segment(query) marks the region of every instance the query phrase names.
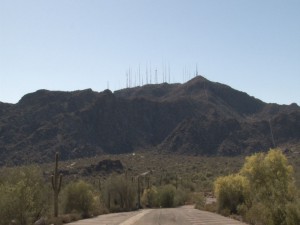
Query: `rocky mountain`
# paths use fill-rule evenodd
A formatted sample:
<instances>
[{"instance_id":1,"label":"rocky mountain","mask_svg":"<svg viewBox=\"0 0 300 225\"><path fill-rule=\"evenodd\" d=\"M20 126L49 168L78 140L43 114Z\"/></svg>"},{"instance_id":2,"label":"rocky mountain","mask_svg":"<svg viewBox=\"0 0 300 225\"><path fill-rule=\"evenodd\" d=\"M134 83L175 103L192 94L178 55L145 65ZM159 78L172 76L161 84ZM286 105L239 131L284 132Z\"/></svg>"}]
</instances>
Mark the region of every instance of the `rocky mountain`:
<instances>
[{"instance_id":1,"label":"rocky mountain","mask_svg":"<svg viewBox=\"0 0 300 225\"><path fill-rule=\"evenodd\" d=\"M155 150L185 154L222 155L235 155L267 150L274 146L287 146L293 144L300 144L300 107L296 104L287 105L267 104L243 92L235 90L228 86L210 81L199 75L185 84L154 84L120 90L113 93L108 90L99 93L88 90L65 92L42 90L25 95L17 104L10 104L0 103L0 165L7 165L37 162L51 162L55 151L60 151L62 159L87 157L105 153L119 154L142 150Z\"/></svg>"}]
</instances>

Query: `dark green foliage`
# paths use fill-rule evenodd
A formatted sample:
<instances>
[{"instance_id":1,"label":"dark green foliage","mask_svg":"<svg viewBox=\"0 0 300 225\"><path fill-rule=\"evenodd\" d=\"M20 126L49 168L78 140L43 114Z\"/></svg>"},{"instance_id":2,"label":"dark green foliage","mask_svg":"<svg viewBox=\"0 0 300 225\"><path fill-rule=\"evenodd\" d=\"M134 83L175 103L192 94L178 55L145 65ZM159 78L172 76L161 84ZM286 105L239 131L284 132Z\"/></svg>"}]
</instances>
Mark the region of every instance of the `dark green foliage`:
<instances>
[{"instance_id":1,"label":"dark green foliage","mask_svg":"<svg viewBox=\"0 0 300 225\"><path fill-rule=\"evenodd\" d=\"M145 189L142 198L142 202L145 207L161 207L166 208L173 207L178 205L182 205L182 204L187 198L187 196L181 191L176 190L175 186L168 184L170 185L166 185L158 187L159 188L155 187L154 186L148 189Z\"/></svg>"},{"instance_id":2,"label":"dark green foliage","mask_svg":"<svg viewBox=\"0 0 300 225\"><path fill-rule=\"evenodd\" d=\"M121 175L119 176L113 176L111 177L105 182L103 190L103 196L106 206L108 210L113 212L116 211L128 211L134 209L135 209L136 205L137 191L137 183L133 182L132 181L131 179L127 179L123 176Z\"/></svg>"},{"instance_id":3,"label":"dark green foliage","mask_svg":"<svg viewBox=\"0 0 300 225\"><path fill-rule=\"evenodd\" d=\"M174 201L174 206L180 206L185 205L188 200L189 200L189 196L190 192L181 188L177 188L175 192Z\"/></svg>"},{"instance_id":4,"label":"dark green foliage","mask_svg":"<svg viewBox=\"0 0 300 225\"><path fill-rule=\"evenodd\" d=\"M164 185L166 186L159 187L158 190L158 203L160 207L167 208L172 207L174 206L174 202L175 192L176 190L174 186L170 185Z\"/></svg>"},{"instance_id":5,"label":"dark green foliage","mask_svg":"<svg viewBox=\"0 0 300 225\"><path fill-rule=\"evenodd\" d=\"M49 190L45 189L44 184L43 186L44 181L40 172L40 168L31 166L32 167L24 167L16 169L7 169L3 170L0 176L0 225L5 225L9 224L14 219L18 225L26 225L31 224L42 216L46 214L48 207L48 202Z\"/></svg>"},{"instance_id":6,"label":"dark green foliage","mask_svg":"<svg viewBox=\"0 0 300 225\"><path fill-rule=\"evenodd\" d=\"M74 212L79 214L84 218L90 217L93 213L94 210L95 212L96 205L96 201L94 200L95 192L92 186L84 181L80 180L82 181L73 182L67 185L64 190L63 195L64 193L64 209L65 213L74 213Z\"/></svg>"}]
</instances>

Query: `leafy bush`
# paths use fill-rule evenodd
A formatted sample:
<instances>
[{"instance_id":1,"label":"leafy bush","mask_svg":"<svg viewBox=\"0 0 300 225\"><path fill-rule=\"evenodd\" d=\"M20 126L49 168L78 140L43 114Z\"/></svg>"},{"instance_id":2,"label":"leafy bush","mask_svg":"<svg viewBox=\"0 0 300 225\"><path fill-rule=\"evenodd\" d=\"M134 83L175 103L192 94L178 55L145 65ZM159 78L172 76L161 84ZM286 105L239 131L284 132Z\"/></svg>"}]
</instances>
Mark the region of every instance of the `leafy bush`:
<instances>
[{"instance_id":1,"label":"leafy bush","mask_svg":"<svg viewBox=\"0 0 300 225\"><path fill-rule=\"evenodd\" d=\"M80 181L74 182L67 185L64 190L64 204L65 212L68 213L77 212L75 213L80 213L83 218L86 218L91 216L92 215L97 203L95 200L94 195L94 191L92 186L84 181Z\"/></svg>"},{"instance_id":2,"label":"leafy bush","mask_svg":"<svg viewBox=\"0 0 300 225\"><path fill-rule=\"evenodd\" d=\"M109 178L106 182L103 189L103 196L107 209L112 212L121 211L128 211L134 209L135 207L137 193L136 184L131 181L132 180L128 180L123 176L116 176Z\"/></svg>"},{"instance_id":3,"label":"leafy bush","mask_svg":"<svg viewBox=\"0 0 300 225\"><path fill-rule=\"evenodd\" d=\"M219 212L224 211L222 212L227 211L230 213L237 213L238 206L245 203L248 195L249 182L246 178L240 175L231 175L227 176L218 178L215 182L215 194L218 200L218 208Z\"/></svg>"},{"instance_id":4,"label":"leafy bush","mask_svg":"<svg viewBox=\"0 0 300 225\"><path fill-rule=\"evenodd\" d=\"M202 210L203 209L204 209L206 201L205 197L203 193L194 193L193 196L193 203L195 204L195 208L198 209Z\"/></svg>"},{"instance_id":5,"label":"leafy bush","mask_svg":"<svg viewBox=\"0 0 300 225\"><path fill-rule=\"evenodd\" d=\"M145 189L141 198L141 202L144 207L157 207L159 205L157 197L157 188L153 186L154 187L148 188L150 189Z\"/></svg>"},{"instance_id":6,"label":"leafy bush","mask_svg":"<svg viewBox=\"0 0 300 225\"><path fill-rule=\"evenodd\" d=\"M293 178L293 168L289 165L287 160L280 150L270 150L267 154L259 153L246 158L246 161L239 174L218 178L215 182L215 192L218 202L218 209L220 213L228 210L232 213L239 213L243 216L245 220L252 224L276 225L299 224L299 219L300 205L298 204L299 200Z\"/></svg>"},{"instance_id":7,"label":"leafy bush","mask_svg":"<svg viewBox=\"0 0 300 225\"><path fill-rule=\"evenodd\" d=\"M286 223L287 225L291 225L300 224L300 200L299 198L297 202L289 203L287 204L286 209Z\"/></svg>"},{"instance_id":8,"label":"leafy bush","mask_svg":"<svg viewBox=\"0 0 300 225\"><path fill-rule=\"evenodd\" d=\"M176 189L175 188L173 185L165 185L158 188L157 196L157 200L159 207L167 208L175 206L174 205L174 198Z\"/></svg>"},{"instance_id":9,"label":"leafy bush","mask_svg":"<svg viewBox=\"0 0 300 225\"><path fill-rule=\"evenodd\" d=\"M217 213L217 203L215 202L213 202L209 204L205 204L204 209L205 211L214 212L212 213Z\"/></svg>"},{"instance_id":10,"label":"leafy bush","mask_svg":"<svg viewBox=\"0 0 300 225\"><path fill-rule=\"evenodd\" d=\"M12 169L8 169L3 173L1 177L0 188L0 225L9 224L13 220L15 220L17 224L24 225L30 224L34 222L47 212L45 211L48 209L47 198L49 196L49 192L43 185L44 182L39 168L31 166L32 167L25 167Z\"/></svg>"},{"instance_id":11,"label":"leafy bush","mask_svg":"<svg viewBox=\"0 0 300 225\"><path fill-rule=\"evenodd\" d=\"M179 188L180 189L176 189L174 199L174 206L180 206L185 204L189 199L189 195L187 191L183 189Z\"/></svg>"},{"instance_id":12,"label":"leafy bush","mask_svg":"<svg viewBox=\"0 0 300 225\"><path fill-rule=\"evenodd\" d=\"M141 200L142 201L142 205L146 207L165 207L163 208L179 206L183 205L189 200L189 196L188 192L182 189L176 189L173 185L169 184L167 185L161 186L157 188L153 186L153 187L144 190Z\"/></svg>"},{"instance_id":13,"label":"leafy bush","mask_svg":"<svg viewBox=\"0 0 300 225\"><path fill-rule=\"evenodd\" d=\"M266 207L265 204L257 202L258 203L255 203L247 210L245 216L244 214L244 218L251 224L256 225L264 224L262 225L275 225L275 223L273 223L272 217L272 213L270 208Z\"/></svg>"}]
</instances>

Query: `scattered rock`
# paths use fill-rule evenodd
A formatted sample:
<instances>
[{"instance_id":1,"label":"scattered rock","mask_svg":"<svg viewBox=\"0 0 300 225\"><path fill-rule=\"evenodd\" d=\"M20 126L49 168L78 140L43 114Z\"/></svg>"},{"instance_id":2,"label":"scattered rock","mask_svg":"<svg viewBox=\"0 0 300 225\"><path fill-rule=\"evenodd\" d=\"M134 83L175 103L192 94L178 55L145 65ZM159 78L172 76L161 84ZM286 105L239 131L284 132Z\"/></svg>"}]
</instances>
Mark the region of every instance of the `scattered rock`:
<instances>
[{"instance_id":1,"label":"scattered rock","mask_svg":"<svg viewBox=\"0 0 300 225\"><path fill-rule=\"evenodd\" d=\"M35 225L47 225L47 219L43 217L42 217L33 224Z\"/></svg>"},{"instance_id":2,"label":"scattered rock","mask_svg":"<svg viewBox=\"0 0 300 225\"><path fill-rule=\"evenodd\" d=\"M113 160L107 159L99 162L98 164L89 166L90 167L85 168L84 173L85 175L89 175L95 172L100 173L98 172L107 173L113 173L111 172L122 173L124 170L124 168L120 160Z\"/></svg>"}]
</instances>

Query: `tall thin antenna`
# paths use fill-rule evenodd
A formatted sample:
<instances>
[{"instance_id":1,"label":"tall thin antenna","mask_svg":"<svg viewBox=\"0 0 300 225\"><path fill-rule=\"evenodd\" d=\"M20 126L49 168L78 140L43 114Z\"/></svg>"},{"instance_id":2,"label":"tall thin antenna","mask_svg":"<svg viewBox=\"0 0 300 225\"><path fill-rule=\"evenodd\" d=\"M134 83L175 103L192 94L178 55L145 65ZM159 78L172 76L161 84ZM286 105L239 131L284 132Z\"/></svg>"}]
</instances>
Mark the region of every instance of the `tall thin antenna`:
<instances>
[{"instance_id":1,"label":"tall thin antenna","mask_svg":"<svg viewBox=\"0 0 300 225\"><path fill-rule=\"evenodd\" d=\"M148 63L146 63L146 84L148 84Z\"/></svg>"},{"instance_id":2,"label":"tall thin antenna","mask_svg":"<svg viewBox=\"0 0 300 225\"><path fill-rule=\"evenodd\" d=\"M129 84L128 80L129 82L128 75L128 70L126 73L126 88L128 88L128 82Z\"/></svg>"},{"instance_id":3,"label":"tall thin antenna","mask_svg":"<svg viewBox=\"0 0 300 225\"><path fill-rule=\"evenodd\" d=\"M152 65L150 60L150 85L152 82L152 67L151 69Z\"/></svg>"},{"instance_id":4,"label":"tall thin antenna","mask_svg":"<svg viewBox=\"0 0 300 225\"><path fill-rule=\"evenodd\" d=\"M164 65L164 61L162 64L162 81L164 84L165 80L165 74Z\"/></svg>"},{"instance_id":5,"label":"tall thin antenna","mask_svg":"<svg viewBox=\"0 0 300 225\"><path fill-rule=\"evenodd\" d=\"M138 68L139 78L139 86L141 86L141 82L140 69L140 63L139 66L139 70Z\"/></svg>"},{"instance_id":6,"label":"tall thin antenna","mask_svg":"<svg viewBox=\"0 0 300 225\"><path fill-rule=\"evenodd\" d=\"M135 72L134 81L134 87L138 86L137 85L137 79L138 71Z\"/></svg>"},{"instance_id":7,"label":"tall thin antenna","mask_svg":"<svg viewBox=\"0 0 300 225\"><path fill-rule=\"evenodd\" d=\"M131 78L132 80L131 75L131 66L129 69L129 89L132 85L132 81Z\"/></svg>"},{"instance_id":8,"label":"tall thin antenna","mask_svg":"<svg viewBox=\"0 0 300 225\"><path fill-rule=\"evenodd\" d=\"M169 83L171 83L170 80L170 64L168 64L168 77Z\"/></svg>"},{"instance_id":9,"label":"tall thin antenna","mask_svg":"<svg viewBox=\"0 0 300 225\"><path fill-rule=\"evenodd\" d=\"M168 82L168 76L167 69L167 65L166 63L164 68L165 70L165 82Z\"/></svg>"}]
</instances>

